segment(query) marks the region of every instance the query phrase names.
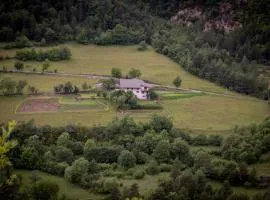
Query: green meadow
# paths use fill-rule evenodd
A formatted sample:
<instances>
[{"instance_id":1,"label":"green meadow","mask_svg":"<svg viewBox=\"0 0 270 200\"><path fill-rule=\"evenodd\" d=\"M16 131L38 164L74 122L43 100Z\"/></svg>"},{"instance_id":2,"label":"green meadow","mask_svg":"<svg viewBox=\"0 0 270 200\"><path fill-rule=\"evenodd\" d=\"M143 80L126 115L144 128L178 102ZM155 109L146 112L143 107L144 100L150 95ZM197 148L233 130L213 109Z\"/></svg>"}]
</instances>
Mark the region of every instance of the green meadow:
<instances>
[{"instance_id":1,"label":"green meadow","mask_svg":"<svg viewBox=\"0 0 270 200\"><path fill-rule=\"evenodd\" d=\"M91 101L92 102L82 101L79 103L65 103L61 112L49 113L15 113L16 109L28 96L14 97L0 97L0 123L8 121L7 120L14 119L18 121L34 119L38 125L42 125L49 124L53 125L80 124L89 126L108 123L113 117L122 117L127 114L132 116L138 121L142 121L149 120L154 113L162 114L171 117L176 127L193 130L197 132L202 132L206 134L212 133L223 132L231 129L236 125L246 125L252 123L260 122L269 115L269 108L267 102L250 97L231 92L219 86L194 76L183 70L179 65L163 55L156 53L152 48L144 52L137 51L137 46L106 46L82 45L71 43L63 45L70 48L73 57L68 61L51 62L50 70L58 69L58 72L79 73L87 73L103 75L109 75L112 67L117 67L121 69L124 75L130 68L137 68L141 70L143 79L162 84L172 86L172 80L176 75L180 75L182 80L182 88L189 89L203 90L203 93L177 92L159 92L161 99L160 103L164 109L158 110L141 110L127 111L123 113L116 112L113 108L105 104L106 109L101 109L103 102ZM0 73L0 79L6 77L10 77L15 80L27 80L30 85L34 85L42 92L53 92L53 86L70 81L74 84L80 86L85 82L93 86L99 79L94 79L82 77L37 75L32 75L9 73L8 74ZM25 69L30 71L35 67L40 73L42 62L25 62ZM0 67L5 66L13 70L14 59L0 61ZM7 50L0 49L0 55L5 56L14 56L17 49ZM152 105L156 102L148 102Z\"/></svg>"}]
</instances>

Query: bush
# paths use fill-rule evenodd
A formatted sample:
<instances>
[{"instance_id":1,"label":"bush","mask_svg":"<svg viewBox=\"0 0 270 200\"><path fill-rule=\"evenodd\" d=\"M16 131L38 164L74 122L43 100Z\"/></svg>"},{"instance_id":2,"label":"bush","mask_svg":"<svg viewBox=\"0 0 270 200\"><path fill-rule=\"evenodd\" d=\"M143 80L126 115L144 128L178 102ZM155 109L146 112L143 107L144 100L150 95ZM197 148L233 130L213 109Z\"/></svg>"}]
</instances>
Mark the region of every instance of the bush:
<instances>
[{"instance_id":1,"label":"bush","mask_svg":"<svg viewBox=\"0 0 270 200\"><path fill-rule=\"evenodd\" d=\"M160 132L163 130L168 130L166 131L170 132L173 126L173 124L172 120L168 118L165 116L159 116L155 114L152 118L150 123L152 127L155 131L159 133Z\"/></svg>"},{"instance_id":2,"label":"bush","mask_svg":"<svg viewBox=\"0 0 270 200\"><path fill-rule=\"evenodd\" d=\"M118 158L118 162L119 166L123 168L128 169L134 166L135 166L136 162L136 158L133 153L130 152L126 150L122 151Z\"/></svg>"},{"instance_id":3,"label":"bush","mask_svg":"<svg viewBox=\"0 0 270 200\"><path fill-rule=\"evenodd\" d=\"M119 156L121 151L121 148L116 146L106 146L102 147L94 147L90 148L86 153L85 151L85 158L90 161L94 159L95 160L99 163L112 163L117 162Z\"/></svg>"},{"instance_id":4,"label":"bush","mask_svg":"<svg viewBox=\"0 0 270 200\"><path fill-rule=\"evenodd\" d=\"M101 185L103 185L102 192L105 193L110 193L114 188L118 188L120 184L119 183L116 178L107 178L103 180L103 184Z\"/></svg>"},{"instance_id":5,"label":"bush","mask_svg":"<svg viewBox=\"0 0 270 200\"><path fill-rule=\"evenodd\" d=\"M145 41L141 41L139 44L138 50L140 51L144 51L147 50L147 45Z\"/></svg>"},{"instance_id":6,"label":"bush","mask_svg":"<svg viewBox=\"0 0 270 200\"><path fill-rule=\"evenodd\" d=\"M144 178L145 174L145 171L143 170L135 170L133 174L133 177L136 179L140 179Z\"/></svg>"},{"instance_id":7,"label":"bush","mask_svg":"<svg viewBox=\"0 0 270 200\"><path fill-rule=\"evenodd\" d=\"M141 76L142 74L140 70L139 69L135 69L133 68L128 72L127 77L130 78L137 78Z\"/></svg>"},{"instance_id":8,"label":"bush","mask_svg":"<svg viewBox=\"0 0 270 200\"><path fill-rule=\"evenodd\" d=\"M57 148L56 146L55 152L54 150L56 159L59 162L66 162L70 164L72 163L73 159L73 152L69 149L65 147L59 146Z\"/></svg>"},{"instance_id":9,"label":"bush","mask_svg":"<svg viewBox=\"0 0 270 200\"><path fill-rule=\"evenodd\" d=\"M68 166L65 170L65 177L69 182L74 183L80 183L82 179L83 176L87 175L89 166L89 162L83 158L78 158L80 159L75 160L69 168Z\"/></svg>"},{"instance_id":10,"label":"bush","mask_svg":"<svg viewBox=\"0 0 270 200\"><path fill-rule=\"evenodd\" d=\"M170 153L170 143L167 141L160 141L157 145L153 152L152 156L160 163L165 163L163 162L167 163L171 158Z\"/></svg>"},{"instance_id":11,"label":"bush","mask_svg":"<svg viewBox=\"0 0 270 200\"><path fill-rule=\"evenodd\" d=\"M161 164L160 164L159 168L160 172L170 172L172 168L172 166L168 164L163 163Z\"/></svg>"},{"instance_id":12,"label":"bush","mask_svg":"<svg viewBox=\"0 0 270 200\"><path fill-rule=\"evenodd\" d=\"M160 171L159 166L158 168L158 163L157 162L152 160L152 161L149 162L146 169L146 172L151 175L155 175L159 173Z\"/></svg>"},{"instance_id":13,"label":"bush","mask_svg":"<svg viewBox=\"0 0 270 200\"><path fill-rule=\"evenodd\" d=\"M25 65L21 62L17 62L19 61L15 62L14 67L16 70L23 70L24 66Z\"/></svg>"},{"instance_id":14,"label":"bush","mask_svg":"<svg viewBox=\"0 0 270 200\"><path fill-rule=\"evenodd\" d=\"M111 73L112 77L119 78L121 78L122 77L122 73L120 69L118 68L112 68Z\"/></svg>"}]
</instances>

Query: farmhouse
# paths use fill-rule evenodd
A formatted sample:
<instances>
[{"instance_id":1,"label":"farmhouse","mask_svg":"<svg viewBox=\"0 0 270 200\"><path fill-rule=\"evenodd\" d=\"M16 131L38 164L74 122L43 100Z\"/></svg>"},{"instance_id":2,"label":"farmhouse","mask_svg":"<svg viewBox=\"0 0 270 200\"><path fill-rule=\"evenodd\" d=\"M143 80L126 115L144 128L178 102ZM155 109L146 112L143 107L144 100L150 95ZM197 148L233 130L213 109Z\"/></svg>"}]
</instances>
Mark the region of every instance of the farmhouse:
<instances>
[{"instance_id":1,"label":"farmhouse","mask_svg":"<svg viewBox=\"0 0 270 200\"><path fill-rule=\"evenodd\" d=\"M135 96L139 99L146 99L148 98L148 94L149 90L152 86L152 85L146 83L142 80L138 79L119 79L119 81L117 85L116 83L116 88L121 90L128 91L132 91Z\"/></svg>"}]
</instances>

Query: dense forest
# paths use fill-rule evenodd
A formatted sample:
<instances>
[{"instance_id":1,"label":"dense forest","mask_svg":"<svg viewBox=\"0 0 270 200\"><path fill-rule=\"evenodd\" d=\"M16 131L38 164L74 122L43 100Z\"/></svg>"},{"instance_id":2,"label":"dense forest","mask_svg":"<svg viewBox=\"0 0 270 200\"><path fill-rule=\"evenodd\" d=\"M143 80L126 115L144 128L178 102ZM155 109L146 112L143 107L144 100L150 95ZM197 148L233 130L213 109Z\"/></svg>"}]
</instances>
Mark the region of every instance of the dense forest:
<instances>
[{"instance_id":1,"label":"dense forest","mask_svg":"<svg viewBox=\"0 0 270 200\"><path fill-rule=\"evenodd\" d=\"M76 184L95 193L106 195L108 199L125 199L135 197L142 197L146 199L185 199L196 200L213 199L217 200L236 199L249 199L249 195L232 193L231 186L243 186L247 188L266 188L270 186L269 177L257 174L256 170L248 168L249 164L269 162L269 154L265 154L270 151L270 119L266 119L261 124L235 128L227 138L217 135L191 135L174 127L172 122L168 117L155 115L149 122L141 123L136 123L133 118L127 116L122 119L115 119L105 126L86 127L70 125L63 127L56 127L46 126L38 127L31 121L16 124L11 122L3 128L1 138L1 174L0 195L6 199L40 199L36 196L46 194L55 195L55 191L50 189L54 187L49 183L40 182L33 176L33 184L20 190L20 178L13 174L11 164L17 169L38 170L65 178L68 182ZM171 175L161 181L159 187L147 195L140 194L136 184L130 188L121 186L121 178L138 179L143 179L147 174L151 176L157 175L162 172L166 172ZM265 194L259 193L254 196L254 200L260 199L265 200L269 199L269 189ZM193 147L204 146L221 147L215 150L208 151ZM215 189L208 180L217 181L224 184L220 187Z\"/></svg>"},{"instance_id":2,"label":"dense forest","mask_svg":"<svg viewBox=\"0 0 270 200\"><path fill-rule=\"evenodd\" d=\"M94 0L62 0L58 1L48 0L43 1L37 0L25 1L6 0L0 4L0 41L9 43L4 47L8 48L38 45L43 46L73 40L83 44L94 43L99 45L118 44L136 44L144 40L153 46L156 51L169 57L193 74L217 83L227 88L241 93L253 95L263 99L268 99L268 79L258 72L258 64L268 65L270 57L270 29L269 25L270 17L268 10L270 4L269 0L264 1L260 0L237 1L227 0L190 1L186 0L155 1L151 0L104 0L100 1ZM194 13L189 17L183 18L183 14Z\"/></svg>"}]
</instances>

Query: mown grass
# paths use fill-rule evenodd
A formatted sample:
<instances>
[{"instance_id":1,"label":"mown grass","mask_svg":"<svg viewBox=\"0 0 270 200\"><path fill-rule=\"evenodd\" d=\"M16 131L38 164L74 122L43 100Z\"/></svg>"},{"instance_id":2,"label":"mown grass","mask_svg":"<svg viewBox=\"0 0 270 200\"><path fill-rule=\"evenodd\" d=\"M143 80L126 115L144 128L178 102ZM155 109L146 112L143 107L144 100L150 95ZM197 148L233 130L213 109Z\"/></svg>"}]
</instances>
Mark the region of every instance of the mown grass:
<instances>
[{"instance_id":1,"label":"mown grass","mask_svg":"<svg viewBox=\"0 0 270 200\"><path fill-rule=\"evenodd\" d=\"M163 100L172 100L185 98L189 98L197 96L202 96L206 94L204 93L194 93L196 92L190 93L186 93L174 92L158 91L157 93L161 98Z\"/></svg>"},{"instance_id":2,"label":"mown grass","mask_svg":"<svg viewBox=\"0 0 270 200\"><path fill-rule=\"evenodd\" d=\"M97 200L102 199L105 197L100 195L91 193L84 189L80 188L80 187L73 184L68 183L64 178L59 177L55 176L45 173L39 171L35 171L35 173L41 180L45 180L53 182L58 184L60 190L59 191L60 195L65 195L70 198L74 199L85 200ZM32 171L22 170L15 170L15 173L22 176L23 180L23 185L26 186L29 184L29 176L31 175Z\"/></svg>"},{"instance_id":3,"label":"mown grass","mask_svg":"<svg viewBox=\"0 0 270 200\"><path fill-rule=\"evenodd\" d=\"M23 101L27 97L0 97L0 106L1 110L0 115L0 122L5 122L8 120L12 119L20 121L34 119L38 125L44 125L49 124L53 126L71 124L80 124L88 126L91 126L95 124L100 124L104 125L110 121L115 117L122 117L128 114L129 115L135 118L136 121L149 121L153 114L159 114L169 116L173 121L175 126L184 129L189 129L193 131L205 134L218 133L223 134L223 132L231 129L236 125L247 125L251 123L260 123L269 113L268 103L256 101L252 99L238 99L227 97L211 95L207 95L205 96L198 96L190 98L184 98L173 100L160 101L163 109L149 110L131 110L123 113L117 112L113 109L102 109L106 107L106 103L98 99L94 101L102 102L96 109L94 105L91 109L82 109L74 110L73 114L64 112L52 113L39 113L29 114L19 113L15 114L15 110ZM94 100L84 100L82 101L87 104Z\"/></svg>"},{"instance_id":4,"label":"mown grass","mask_svg":"<svg viewBox=\"0 0 270 200\"><path fill-rule=\"evenodd\" d=\"M25 74L21 74L9 73L8 74L4 73L0 73L0 80L6 77L10 77L11 79L16 81L21 80L27 80L28 84L32 86L35 86L39 91L44 92L53 92L54 90L54 86L61 84L64 84L69 81L73 84L76 85L81 88L82 84L86 82L92 86L94 86L98 79L90 79L82 77L75 77L67 76L69 77L59 76L40 75L36 75L28 74L30 75Z\"/></svg>"}]
</instances>

